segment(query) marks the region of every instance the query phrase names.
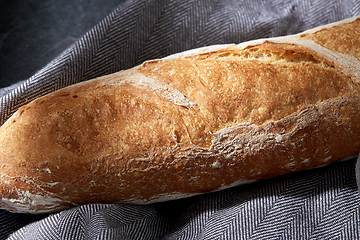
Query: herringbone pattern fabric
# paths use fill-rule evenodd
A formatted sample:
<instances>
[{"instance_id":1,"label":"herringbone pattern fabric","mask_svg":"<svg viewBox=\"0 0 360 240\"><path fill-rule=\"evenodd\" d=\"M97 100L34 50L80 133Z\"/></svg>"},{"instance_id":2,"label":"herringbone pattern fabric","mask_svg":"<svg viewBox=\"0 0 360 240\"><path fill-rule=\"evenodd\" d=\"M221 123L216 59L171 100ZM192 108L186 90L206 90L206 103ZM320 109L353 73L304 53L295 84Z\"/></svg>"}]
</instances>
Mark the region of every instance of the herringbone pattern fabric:
<instances>
[{"instance_id":1,"label":"herringbone pattern fabric","mask_svg":"<svg viewBox=\"0 0 360 240\"><path fill-rule=\"evenodd\" d=\"M355 174L355 159L326 167L289 175L254 184L246 185L202 196L148 206L110 205L88 205L61 212L50 216L21 229L13 235L11 239L360 239L360 200L357 189ZM355 0L332 1L288 0L230 0L208 1L196 0L190 1L160 0L129 0L119 7L61 55L29 79L6 89L1 89L0 122L4 122L14 111L27 102L45 94L72 84L135 66L146 60L163 57L171 54L198 47L224 43L238 43L254 39L297 33L316 26L340 20L360 14L360 2ZM3 237L7 233L5 227L18 224L20 216L0 211L0 221Z\"/></svg>"}]
</instances>

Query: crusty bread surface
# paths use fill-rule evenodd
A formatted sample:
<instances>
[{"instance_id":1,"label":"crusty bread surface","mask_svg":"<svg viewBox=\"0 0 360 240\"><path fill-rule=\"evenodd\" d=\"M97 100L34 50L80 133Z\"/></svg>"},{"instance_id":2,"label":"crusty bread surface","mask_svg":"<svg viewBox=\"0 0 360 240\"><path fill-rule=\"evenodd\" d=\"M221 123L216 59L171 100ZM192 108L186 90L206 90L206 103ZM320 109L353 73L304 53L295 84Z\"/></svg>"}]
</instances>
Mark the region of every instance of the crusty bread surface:
<instances>
[{"instance_id":1,"label":"crusty bread surface","mask_svg":"<svg viewBox=\"0 0 360 240\"><path fill-rule=\"evenodd\" d=\"M252 41L247 43L210 46L173 55L162 59L148 61L137 67L67 87L39 98L22 107L0 127L0 208L15 212L34 213L52 212L87 203L128 203L145 204L195 195L325 165L360 153L360 18L349 19L290 36Z\"/></svg>"}]
</instances>

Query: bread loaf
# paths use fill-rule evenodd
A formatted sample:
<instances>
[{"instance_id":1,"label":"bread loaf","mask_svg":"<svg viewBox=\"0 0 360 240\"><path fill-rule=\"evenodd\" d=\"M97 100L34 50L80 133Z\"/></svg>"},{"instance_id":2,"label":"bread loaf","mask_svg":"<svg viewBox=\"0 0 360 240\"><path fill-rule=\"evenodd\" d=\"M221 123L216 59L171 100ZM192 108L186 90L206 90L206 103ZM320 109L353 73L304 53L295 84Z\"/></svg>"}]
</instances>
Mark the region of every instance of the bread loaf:
<instances>
[{"instance_id":1,"label":"bread loaf","mask_svg":"<svg viewBox=\"0 0 360 240\"><path fill-rule=\"evenodd\" d=\"M218 45L188 51L157 60L149 61L131 69L67 87L37 99L22 107L0 128L0 208L16 212L33 213L52 212L86 203L126 203L145 204L174 199L215 191L241 184L325 165L360 153L360 17L346 20L290 36L258 40L240 44Z\"/></svg>"}]
</instances>

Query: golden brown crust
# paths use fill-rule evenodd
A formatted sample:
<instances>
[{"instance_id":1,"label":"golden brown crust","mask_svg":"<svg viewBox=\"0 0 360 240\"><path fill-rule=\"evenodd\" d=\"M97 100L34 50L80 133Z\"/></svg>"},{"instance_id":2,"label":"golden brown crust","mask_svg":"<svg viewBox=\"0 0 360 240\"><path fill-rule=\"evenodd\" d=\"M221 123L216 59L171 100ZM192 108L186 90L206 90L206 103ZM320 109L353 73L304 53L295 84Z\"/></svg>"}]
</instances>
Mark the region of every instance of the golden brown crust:
<instances>
[{"instance_id":1,"label":"golden brown crust","mask_svg":"<svg viewBox=\"0 0 360 240\"><path fill-rule=\"evenodd\" d=\"M335 26L329 29L323 29L312 34L305 34L300 36L306 40L313 40L318 44L328 49L344 54L356 57L358 59L360 59L360 50L358 46L360 45L360 31L359 27L360 21L360 17L351 22Z\"/></svg>"},{"instance_id":2,"label":"golden brown crust","mask_svg":"<svg viewBox=\"0 0 360 240\"><path fill-rule=\"evenodd\" d=\"M40 98L19 109L0 129L0 207L11 211L24 212L42 212L53 211L79 204L99 202L121 202L148 203L214 191L238 184L320 166L357 154L360 149L360 92L356 67L359 63L357 50L351 44L357 43L348 39L360 33L348 33L355 26L359 29L360 20L356 20L310 33L278 39L270 39L250 44L218 46L147 62L135 68L65 88ZM341 40L323 41L337 35L341 36Z\"/></svg>"}]
</instances>

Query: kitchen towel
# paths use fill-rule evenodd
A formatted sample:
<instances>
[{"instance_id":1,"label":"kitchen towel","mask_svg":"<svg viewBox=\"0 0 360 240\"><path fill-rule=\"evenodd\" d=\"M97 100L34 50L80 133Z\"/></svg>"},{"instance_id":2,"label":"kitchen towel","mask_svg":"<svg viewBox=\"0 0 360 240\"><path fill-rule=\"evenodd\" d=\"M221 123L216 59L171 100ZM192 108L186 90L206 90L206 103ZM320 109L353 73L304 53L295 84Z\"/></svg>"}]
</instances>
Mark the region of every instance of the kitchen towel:
<instances>
[{"instance_id":1,"label":"kitchen towel","mask_svg":"<svg viewBox=\"0 0 360 240\"><path fill-rule=\"evenodd\" d=\"M18 214L0 210L0 237L12 239L208 239L360 239L360 201L356 179L356 158L324 167L291 174L260 182L236 187L222 191L179 200L145 206L120 204L93 204L81 206L54 214L40 215ZM38 97L69 85L135 66L146 60L164 57L171 54L209 45L228 43L238 43L255 39L293 34L318 26L348 18L360 14L360 2L356 0L328 1L316 0L191 0L129 0L122 4L74 44L28 80L0 90L0 123L2 123L21 106Z\"/></svg>"}]
</instances>

